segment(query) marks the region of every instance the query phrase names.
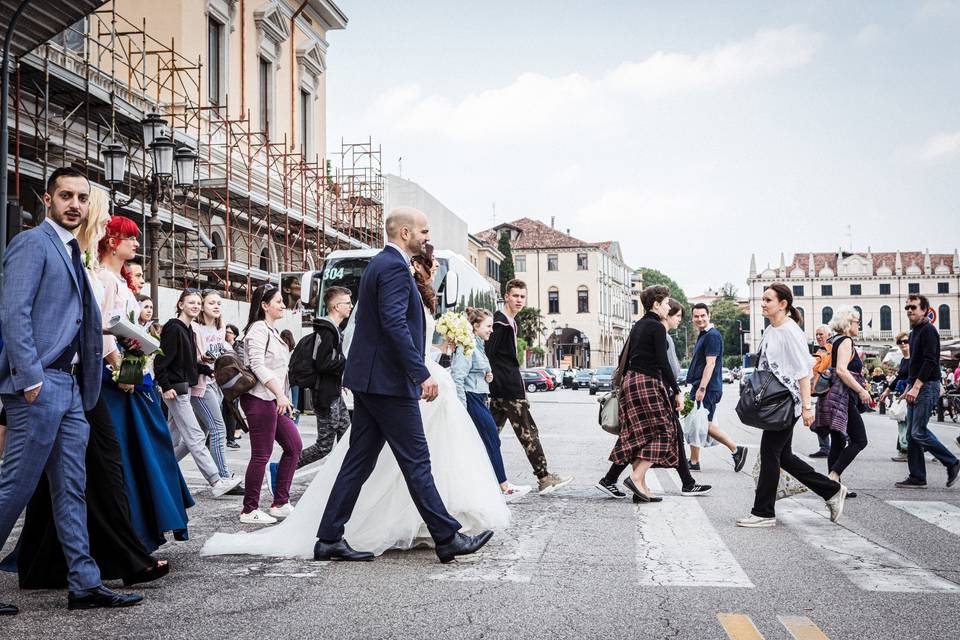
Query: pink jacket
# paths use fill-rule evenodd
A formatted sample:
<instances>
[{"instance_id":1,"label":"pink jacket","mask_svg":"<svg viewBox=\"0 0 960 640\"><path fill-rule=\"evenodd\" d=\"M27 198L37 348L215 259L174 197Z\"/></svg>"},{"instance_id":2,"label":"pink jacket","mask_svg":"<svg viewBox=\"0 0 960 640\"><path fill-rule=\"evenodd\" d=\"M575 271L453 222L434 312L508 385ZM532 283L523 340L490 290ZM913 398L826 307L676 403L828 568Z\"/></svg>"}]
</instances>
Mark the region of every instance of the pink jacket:
<instances>
[{"instance_id":1,"label":"pink jacket","mask_svg":"<svg viewBox=\"0 0 960 640\"><path fill-rule=\"evenodd\" d=\"M285 395L289 396L288 370L290 355L290 351L277 330L268 326L265 321L258 321L249 328L244 338L244 360L258 379L258 383L249 393L254 396L267 401L276 400L275 396L264 384L273 379L278 381Z\"/></svg>"}]
</instances>

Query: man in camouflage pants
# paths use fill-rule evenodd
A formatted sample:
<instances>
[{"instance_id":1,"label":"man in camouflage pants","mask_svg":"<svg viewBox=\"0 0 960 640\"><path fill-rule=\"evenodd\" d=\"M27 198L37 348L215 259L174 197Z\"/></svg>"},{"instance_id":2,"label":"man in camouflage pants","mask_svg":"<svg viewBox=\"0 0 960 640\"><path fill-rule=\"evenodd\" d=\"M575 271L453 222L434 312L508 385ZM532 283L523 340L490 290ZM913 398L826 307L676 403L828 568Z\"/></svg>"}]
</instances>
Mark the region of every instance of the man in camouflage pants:
<instances>
[{"instance_id":1,"label":"man in camouflage pants","mask_svg":"<svg viewBox=\"0 0 960 640\"><path fill-rule=\"evenodd\" d=\"M346 360L342 350L342 336L339 327L349 317L353 307L350 290L343 287L330 287L323 293L327 315L314 323L316 338L314 365L318 378L311 394L317 423L317 442L302 451L297 468L308 465L328 455L334 446L351 424L348 409L342 397L341 387L343 371Z\"/></svg>"},{"instance_id":2,"label":"man in camouflage pants","mask_svg":"<svg viewBox=\"0 0 960 640\"><path fill-rule=\"evenodd\" d=\"M540 496L548 494L572 481L572 477L563 477L548 472L546 459L541 445L537 426L531 414L520 372L516 347L518 334L515 317L526 304L527 288L524 282L515 279L507 282L504 310L495 314L493 332L485 347L486 354L491 364L493 379L490 385L490 409L499 431L509 419L538 479Z\"/></svg>"}]
</instances>

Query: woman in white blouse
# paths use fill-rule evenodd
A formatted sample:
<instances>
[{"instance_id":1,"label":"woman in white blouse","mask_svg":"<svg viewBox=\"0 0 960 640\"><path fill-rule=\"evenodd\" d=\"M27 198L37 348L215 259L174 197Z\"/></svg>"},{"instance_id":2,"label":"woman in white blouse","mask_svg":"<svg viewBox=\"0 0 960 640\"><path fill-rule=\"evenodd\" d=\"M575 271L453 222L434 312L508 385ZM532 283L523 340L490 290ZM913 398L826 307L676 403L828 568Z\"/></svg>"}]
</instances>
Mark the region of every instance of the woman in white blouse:
<instances>
[{"instance_id":1,"label":"woman in white blouse","mask_svg":"<svg viewBox=\"0 0 960 640\"><path fill-rule=\"evenodd\" d=\"M810 426L814 419L810 395L810 379L814 359L810 354L805 335L799 325L802 320L799 313L793 306L793 296L790 288L781 283L772 283L763 293L761 304L762 315L770 321L770 325L765 329L759 351L758 370L768 370L789 389L793 397L796 418L801 416L805 426ZM790 474L827 502L831 521L836 522L842 511L847 492L844 486L817 472L792 452L793 426L783 430L764 430L761 439L760 468L755 495L755 502L750 516L737 521L737 527L771 527L776 524L775 503L781 469Z\"/></svg>"},{"instance_id":2,"label":"woman in white blouse","mask_svg":"<svg viewBox=\"0 0 960 640\"><path fill-rule=\"evenodd\" d=\"M257 288L253 295L248 324L244 332L244 359L258 380L256 386L240 398L240 404L247 418L251 451L251 459L246 471L244 503L239 521L249 524L270 524L293 513L293 506L289 504L289 492L293 477L303 446L298 430L291 417L292 408L289 399L288 369L290 352L274 324L282 318L285 308L279 288L270 282ZM283 450L273 487L273 501L268 513L259 509L260 493L264 475L272 453L275 440Z\"/></svg>"}]
</instances>

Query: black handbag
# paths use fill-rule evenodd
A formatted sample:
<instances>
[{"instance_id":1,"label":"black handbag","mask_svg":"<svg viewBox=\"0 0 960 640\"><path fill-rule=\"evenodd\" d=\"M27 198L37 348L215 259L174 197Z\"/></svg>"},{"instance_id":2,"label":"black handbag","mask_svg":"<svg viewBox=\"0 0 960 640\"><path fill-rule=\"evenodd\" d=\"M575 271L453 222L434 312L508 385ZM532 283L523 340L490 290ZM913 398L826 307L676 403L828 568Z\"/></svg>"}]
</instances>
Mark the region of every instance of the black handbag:
<instances>
[{"instance_id":1,"label":"black handbag","mask_svg":"<svg viewBox=\"0 0 960 640\"><path fill-rule=\"evenodd\" d=\"M736 408L736 412L742 423L762 430L779 431L791 428L796 422L795 401L790 391L771 371L758 369L748 379L742 390Z\"/></svg>"}]
</instances>

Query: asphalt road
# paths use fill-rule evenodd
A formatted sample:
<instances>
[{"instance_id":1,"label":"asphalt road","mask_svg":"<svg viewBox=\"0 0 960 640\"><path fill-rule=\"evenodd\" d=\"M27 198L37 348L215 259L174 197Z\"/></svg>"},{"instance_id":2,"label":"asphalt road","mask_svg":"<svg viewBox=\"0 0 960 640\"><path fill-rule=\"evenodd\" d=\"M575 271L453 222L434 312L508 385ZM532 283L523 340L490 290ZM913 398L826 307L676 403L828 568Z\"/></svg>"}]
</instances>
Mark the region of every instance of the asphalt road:
<instances>
[{"instance_id":1,"label":"asphalt road","mask_svg":"<svg viewBox=\"0 0 960 640\"><path fill-rule=\"evenodd\" d=\"M846 473L843 481L860 496L849 502L839 525L830 524L820 499L803 496L778 502L778 526L751 531L733 526L752 506L754 450L742 474L733 474L730 456L719 446L704 451L699 481L716 487L710 495L698 498L680 497L675 472L660 470L654 474L666 497L662 503L643 506L603 497L593 486L604 472L613 438L596 427L597 403L584 391L561 391L531 396L551 470L577 476L571 487L546 497L531 495L512 505L513 523L477 555L443 567L430 549L388 553L371 563L350 564L244 557L200 558L197 552L211 532L250 529L237 521L239 498L212 500L191 461L182 465L199 504L190 512L191 541L166 545L158 554L174 564L170 577L144 588L145 604L122 612L67 612L64 592L17 593L15 575L0 574L0 600L13 600L23 609L19 617L0 619L0 638L456 638L630 638L841 639L957 638L960 582L960 487L945 489L945 471L939 464L928 464L928 490L897 490L892 484L906 475L906 464L893 462L896 423L874 414L866 417L870 444ZM514 482L534 483L528 463L509 427L502 438L507 470ZM760 433L737 423L734 412L735 387L728 385L720 416L721 425L741 444L756 445ZM794 448L803 455L816 449L814 435L798 429ZM957 426L936 424L934 431L956 452ZM313 420L305 418L302 425L305 443L313 442ZM245 447L230 454L240 469L249 453ZM293 496L299 496L312 474L297 477Z\"/></svg>"}]
</instances>

